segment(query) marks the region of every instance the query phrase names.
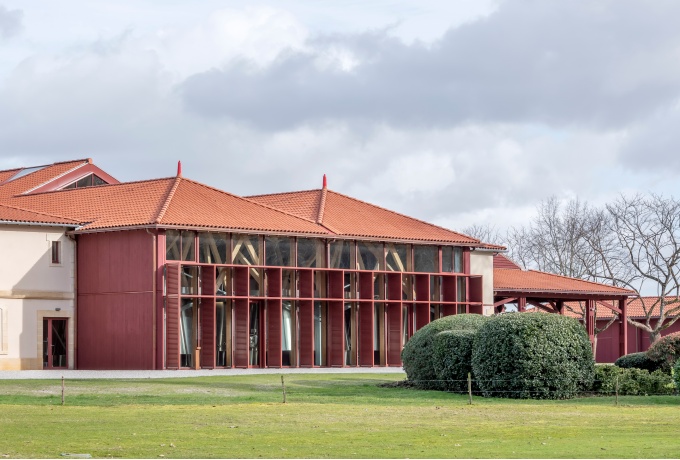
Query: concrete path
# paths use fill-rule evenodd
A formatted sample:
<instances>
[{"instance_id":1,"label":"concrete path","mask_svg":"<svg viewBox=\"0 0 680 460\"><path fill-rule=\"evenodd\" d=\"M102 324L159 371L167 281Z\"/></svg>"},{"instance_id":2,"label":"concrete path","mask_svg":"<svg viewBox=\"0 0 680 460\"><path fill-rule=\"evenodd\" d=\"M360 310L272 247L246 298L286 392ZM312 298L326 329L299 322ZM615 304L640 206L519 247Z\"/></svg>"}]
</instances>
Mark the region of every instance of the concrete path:
<instances>
[{"instance_id":1,"label":"concrete path","mask_svg":"<svg viewBox=\"0 0 680 460\"><path fill-rule=\"evenodd\" d=\"M273 368L261 369L240 369L164 370L151 371L137 370L126 371L122 370L95 371L85 370L35 370L13 371L0 371L0 380L5 379L59 379L63 376L67 379L151 379L196 377L272 374L366 374L403 373L403 369L399 367L377 367L373 368L289 368L277 369Z\"/></svg>"}]
</instances>

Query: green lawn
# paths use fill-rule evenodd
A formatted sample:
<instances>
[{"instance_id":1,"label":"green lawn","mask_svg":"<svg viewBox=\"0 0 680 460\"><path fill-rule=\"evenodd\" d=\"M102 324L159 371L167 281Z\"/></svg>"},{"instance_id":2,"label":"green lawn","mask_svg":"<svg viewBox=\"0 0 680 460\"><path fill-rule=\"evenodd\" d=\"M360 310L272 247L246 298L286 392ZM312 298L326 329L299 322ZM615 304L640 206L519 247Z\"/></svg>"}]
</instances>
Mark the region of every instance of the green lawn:
<instances>
[{"instance_id":1,"label":"green lawn","mask_svg":"<svg viewBox=\"0 0 680 460\"><path fill-rule=\"evenodd\" d=\"M287 403L283 405L280 376L271 375L145 380L75 380L66 382L66 406L60 405L60 381L0 381L0 459L20 457L59 457L63 453L88 453L96 457L190 458L195 457L342 457L346 458L385 457L503 457L507 458L556 457L617 458L676 457L680 456L680 397L620 397L620 405L615 407L613 398L588 398L566 401L522 401L475 398L472 406L467 405L467 397L438 392L378 387L380 382L404 379L402 375L389 374L286 375Z\"/></svg>"}]
</instances>

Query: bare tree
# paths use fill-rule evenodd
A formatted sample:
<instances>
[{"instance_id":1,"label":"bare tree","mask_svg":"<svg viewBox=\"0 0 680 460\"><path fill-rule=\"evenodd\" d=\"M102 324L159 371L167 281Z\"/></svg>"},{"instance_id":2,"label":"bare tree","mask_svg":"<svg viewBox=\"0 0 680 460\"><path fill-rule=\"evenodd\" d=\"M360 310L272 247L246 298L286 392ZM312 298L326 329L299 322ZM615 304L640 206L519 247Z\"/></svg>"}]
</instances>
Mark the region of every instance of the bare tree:
<instances>
[{"instance_id":1,"label":"bare tree","mask_svg":"<svg viewBox=\"0 0 680 460\"><path fill-rule=\"evenodd\" d=\"M623 196L607 206L605 210L592 214L584 234L596 263L589 265L590 275L594 278L634 290L641 302L645 317L641 322L628 317L628 322L634 326L648 332L652 343L659 339L662 331L675 323L680 317L680 203L675 199L654 195L648 196L636 195L630 198ZM655 292L654 300L649 301L641 294L642 290Z\"/></svg>"},{"instance_id":2,"label":"bare tree","mask_svg":"<svg viewBox=\"0 0 680 460\"><path fill-rule=\"evenodd\" d=\"M598 210L593 209L586 203L576 199L563 203L554 196L539 203L536 216L527 226L511 229L508 233L508 243L514 259L526 269L534 269L570 277L595 281L594 266L598 261L597 255L586 238L587 233L591 228ZM566 302L565 307L585 322L587 311L585 302ZM608 322L601 327L595 327L595 336L608 328L619 318L615 312ZM597 325L597 310L595 320Z\"/></svg>"},{"instance_id":3,"label":"bare tree","mask_svg":"<svg viewBox=\"0 0 680 460\"><path fill-rule=\"evenodd\" d=\"M488 224L482 225L478 224L474 224L463 229L462 233L477 239L485 243L495 244L505 246L506 244L506 236L499 231L496 226Z\"/></svg>"}]
</instances>

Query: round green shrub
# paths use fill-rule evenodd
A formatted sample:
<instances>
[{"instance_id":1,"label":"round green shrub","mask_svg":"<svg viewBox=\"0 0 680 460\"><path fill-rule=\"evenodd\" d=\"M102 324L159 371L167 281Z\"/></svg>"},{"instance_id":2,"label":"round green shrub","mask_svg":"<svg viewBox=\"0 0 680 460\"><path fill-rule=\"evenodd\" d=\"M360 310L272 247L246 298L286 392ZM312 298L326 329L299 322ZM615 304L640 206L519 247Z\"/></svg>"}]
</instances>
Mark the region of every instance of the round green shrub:
<instances>
[{"instance_id":1,"label":"round green shrub","mask_svg":"<svg viewBox=\"0 0 680 460\"><path fill-rule=\"evenodd\" d=\"M445 317L434 321L416 331L404 347L401 354L403 368L407 375L407 379L420 389L440 389L443 387L437 383L437 377L433 365L433 345L434 337L440 332L449 330L476 330L490 318L475 314L459 314Z\"/></svg>"},{"instance_id":2,"label":"round green shrub","mask_svg":"<svg viewBox=\"0 0 680 460\"><path fill-rule=\"evenodd\" d=\"M646 353L648 358L658 364L660 369L669 374L675 363L680 357L680 332L678 332L662 337L650 346Z\"/></svg>"},{"instance_id":3,"label":"round green shrub","mask_svg":"<svg viewBox=\"0 0 680 460\"><path fill-rule=\"evenodd\" d=\"M614 365L621 368L633 368L646 370L652 372L659 369L659 364L649 358L646 352L638 352L636 353L631 353L623 356L617 359Z\"/></svg>"},{"instance_id":4,"label":"round green shrub","mask_svg":"<svg viewBox=\"0 0 680 460\"><path fill-rule=\"evenodd\" d=\"M474 339L476 335L476 331L464 330L458 331L444 331L435 335L433 342L433 355L432 359L434 371L444 390L455 392L467 392L467 383L468 373L472 373L471 359Z\"/></svg>"},{"instance_id":5,"label":"round green shrub","mask_svg":"<svg viewBox=\"0 0 680 460\"><path fill-rule=\"evenodd\" d=\"M478 330L473 349L472 366L477 383L485 396L516 398L563 399L574 397L582 390L591 388L594 374L594 362L591 345L585 329L575 319L559 315L534 313L512 313L494 317Z\"/></svg>"}]
</instances>

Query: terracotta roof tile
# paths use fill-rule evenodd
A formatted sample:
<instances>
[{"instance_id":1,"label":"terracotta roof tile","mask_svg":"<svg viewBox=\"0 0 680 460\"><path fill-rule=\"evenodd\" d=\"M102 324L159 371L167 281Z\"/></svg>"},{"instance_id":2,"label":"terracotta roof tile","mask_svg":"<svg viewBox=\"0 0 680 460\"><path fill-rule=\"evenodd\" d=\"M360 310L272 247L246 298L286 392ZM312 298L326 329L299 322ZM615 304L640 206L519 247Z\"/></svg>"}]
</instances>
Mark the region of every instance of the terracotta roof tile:
<instances>
[{"instance_id":1,"label":"terracotta roof tile","mask_svg":"<svg viewBox=\"0 0 680 460\"><path fill-rule=\"evenodd\" d=\"M174 182L174 178L160 179L58 191L18 196L11 199L8 204L12 204L41 212L52 212L85 224L81 230L131 226L153 223L158 215L168 191Z\"/></svg>"},{"instance_id":2,"label":"terracotta roof tile","mask_svg":"<svg viewBox=\"0 0 680 460\"><path fill-rule=\"evenodd\" d=\"M554 274L532 270L500 269L494 267L494 291L513 292L540 293L552 293L575 294L631 295L632 291L612 286Z\"/></svg>"},{"instance_id":3,"label":"terracotta roof tile","mask_svg":"<svg viewBox=\"0 0 680 460\"><path fill-rule=\"evenodd\" d=\"M207 186L188 179L171 177L159 179L24 195L11 198L6 203L41 212L52 212L83 223L81 232L101 229L151 225L156 226L235 229L269 232L285 232L315 234L327 234L326 230L314 223L286 213Z\"/></svg>"},{"instance_id":4,"label":"terracotta roof tile","mask_svg":"<svg viewBox=\"0 0 680 460\"><path fill-rule=\"evenodd\" d=\"M188 179L181 179L160 222L164 225L207 227L274 232L283 232L317 234L328 234L326 230L314 223L294 215L264 205L205 185Z\"/></svg>"},{"instance_id":5,"label":"terracotta roof tile","mask_svg":"<svg viewBox=\"0 0 680 460\"><path fill-rule=\"evenodd\" d=\"M51 224L63 224L67 226L77 227L78 222L73 220L49 214L32 211L12 206L0 204L0 222L28 223Z\"/></svg>"},{"instance_id":6,"label":"terracotta roof tile","mask_svg":"<svg viewBox=\"0 0 680 460\"><path fill-rule=\"evenodd\" d=\"M521 270L521 267L513 261L508 257L502 254L495 254L493 261L493 268L504 269L508 269Z\"/></svg>"},{"instance_id":7,"label":"terracotta roof tile","mask_svg":"<svg viewBox=\"0 0 680 460\"><path fill-rule=\"evenodd\" d=\"M648 311L660 297L650 296L643 296L642 298L638 297L633 297L629 298L627 306L628 312L628 317L640 319L645 317L643 302ZM614 312L602 305L596 304L597 314L598 319L608 319L614 317ZM567 309L565 313L567 316L580 317L580 308L577 302L567 302L564 304L572 308L571 310ZM667 297L666 300L668 303L666 309L672 304L670 308L674 309L678 307L680 299L673 297ZM653 318L658 317L658 306L656 306L653 312ZM671 317L677 316L673 314Z\"/></svg>"},{"instance_id":8,"label":"terracotta roof tile","mask_svg":"<svg viewBox=\"0 0 680 460\"><path fill-rule=\"evenodd\" d=\"M90 162L86 158L84 160L79 160L57 163L45 166L41 169L14 180L11 180L0 183L0 198L6 198L24 193L53 180L58 177ZM16 169L13 175L6 179L11 179L16 172ZM31 168L19 168L22 170Z\"/></svg>"},{"instance_id":9,"label":"terracotta roof tile","mask_svg":"<svg viewBox=\"0 0 680 460\"><path fill-rule=\"evenodd\" d=\"M327 189L321 224L333 232L342 236L432 242L450 243L504 249L502 246L484 245L478 240L456 232L410 217L380 207ZM311 220L316 220L323 189L256 196L247 197L254 201L272 206Z\"/></svg>"}]
</instances>

